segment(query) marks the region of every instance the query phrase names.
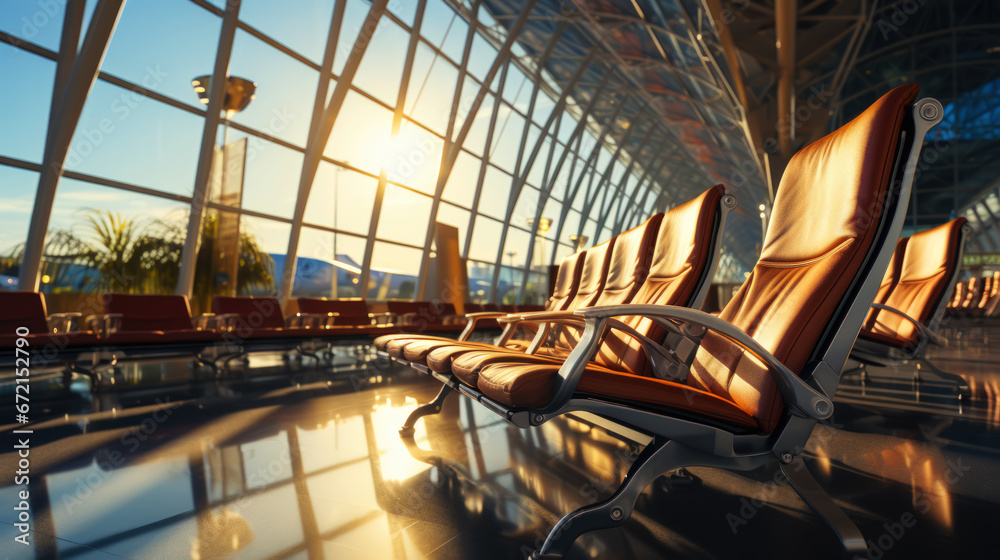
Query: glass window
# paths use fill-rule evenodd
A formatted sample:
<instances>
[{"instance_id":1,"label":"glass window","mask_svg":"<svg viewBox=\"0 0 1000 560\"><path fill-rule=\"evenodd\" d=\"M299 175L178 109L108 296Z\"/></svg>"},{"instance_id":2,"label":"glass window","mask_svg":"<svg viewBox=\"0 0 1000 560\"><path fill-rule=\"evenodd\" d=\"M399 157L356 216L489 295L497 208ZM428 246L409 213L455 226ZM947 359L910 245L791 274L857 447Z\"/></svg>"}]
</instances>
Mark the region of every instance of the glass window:
<instances>
[{"instance_id":1,"label":"glass window","mask_svg":"<svg viewBox=\"0 0 1000 560\"><path fill-rule=\"evenodd\" d=\"M290 229L290 224L248 216L240 216L240 256L237 295L276 295L280 285L284 262L284 256L287 252Z\"/></svg>"},{"instance_id":2,"label":"glass window","mask_svg":"<svg viewBox=\"0 0 1000 560\"><path fill-rule=\"evenodd\" d=\"M547 274L533 272L528 274L528 282L524 289L521 301L521 305L545 305L549 295L549 290Z\"/></svg>"},{"instance_id":3,"label":"glass window","mask_svg":"<svg viewBox=\"0 0 1000 560\"><path fill-rule=\"evenodd\" d=\"M499 53L479 32L474 37L468 65L468 70L470 74L480 81L484 80ZM481 8L480 13L486 12L485 8Z\"/></svg>"},{"instance_id":4,"label":"glass window","mask_svg":"<svg viewBox=\"0 0 1000 560\"><path fill-rule=\"evenodd\" d=\"M9 0L0 3L0 29L18 38L44 47L53 51L58 51L60 42L63 21L65 10L65 1Z\"/></svg>"},{"instance_id":5,"label":"glass window","mask_svg":"<svg viewBox=\"0 0 1000 560\"><path fill-rule=\"evenodd\" d=\"M500 220L505 220L512 177L511 176L491 166L487 170L485 177L481 195L479 208L480 212Z\"/></svg>"},{"instance_id":6,"label":"glass window","mask_svg":"<svg viewBox=\"0 0 1000 560\"><path fill-rule=\"evenodd\" d=\"M310 193L304 217L305 222L357 233L367 237L378 183L376 179L327 162L321 162L317 175Z\"/></svg>"},{"instance_id":7,"label":"glass window","mask_svg":"<svg viewBox=\"0 0 1000 560\"><path fill-rule=\"evenodd\" d=\"M104 71L193 106L202 107L199 97L192 88L192 78L212 74L221 26L221 18L190 2L176 3L153 0L126 1L101 68ZM247 7L245 2L241 16Z\"/></svg>"},{"instance_id":8,"label":"glass window","mask_svg":"<svg viewBox=\"0 0 1000 560\"><path fill-rule=\"evenodd\" d=\"M380 21L354 78L352 84L369 93L391 106L396 105L410 34L388 18L383 17Z\"/></svg>"},{"instance_id":9,"label":"glass window","mask_svg":"<svg viewBox=\"0 0 1000 560\"><path fill-rule=\"evenodd\" d=\"M490 162L512 173L515 166L517 155L521 145L521 137L525 120L520 114L513 111L509 105L504 104L498 113L498 121L495 129Z\"/></svg>"},{"instance_id":10,"label":"glass window","mask_svg":"<svg viewBox=\"0 0 1000 560\"><path fill-rule=\"evenodd\" d=\"M347 96L338 116L323 155L348 164L373 174L378 175L382 166L389 162L384 147L390 145L393 116L392 112L351 90Z\"/></svg>"},{"instance_id":11,"label":"glass window","mask_svg":"<svg viewBox=\"0 0 1000 560\"><path fill-rule=\"evenodd\" d=\"M581 215L580 212L571 209L567 214L566 221L562 229L560 242L567 243L571 243L575 248L576 244L569 237L578 235L580 224Z\"/></svg>"},{"instance_id":12,"label":"glass window","mask_svg":"<svg viewBox=\"0 0 1000 560\"><path fill-rule=\"evenodd\" d=\"M237 30L228 75L241 77L257 83L254 100L242 111L233 115L232 120L299 146L305 146L318 84L318 72L242 30ZM205 73L211 73L211 66Z\"/></svg>"},{"instance_id":13,"label":"glass window","mask_svg":"<svg viewBox=\"0 0 1000 560\"><path fill-rule=\"evenodd\" d=\"M245 170L243 177L242 207L253 211L290 219L293 215L304 158L302 153L269 141L230 129L230 145L239 148L238 138L246 138Z\"/></svg>"},{"instance_id":14,"label":"glass window","mask_svg":"<svg viewBox=\"0 0 1000 560\"><path fill-rule=\"evenodd\" d=\"M422 250L381 242L376 242L374 250L367 296L369 300L381 301L389 299L414 299L416 291L416 282L422 256Z\"/></svg>"},{"instance_id":15,"label":"glass window","mask_svg":"<svg viewBox=\"0 0 1000 560\"><path fill-rule=\"evenodd\" d=\"M421 43L417 49L411 74L405 106L405 113L421 124L441 135L445 133L451 108L458 72L455 66L435 53L432 49ZM425 14L425 26L427 21Z\"/></svg>"},{"instance_id":16,"label":"glass window","mask_svg":"<svg viewBox=\"0 0 1000 560\"><path fill-rule=\"evenodd\" d=\"M17 289L17 279L23 246L27 236L29 223L34 201L39 174L35 172L0 165L0 220L5 225L0 232L0 289Z\"/></svg>"},{"instance_id":17,"label":"glass window","mask_svg":"<svg viewBox=\"0 0 1000 560\"><path fill-rule=\"evenodd\" d=\"M528 247L531 242L532 236L528 232L515 227L510 227L508 230L503 253L503 264L518 267L524 267L526 262Z\"/></svg>"},{"instance_id":18,"label":"glass window","mask_svg":"<svg viewBox=\"0 0 1000 560\"><path fill-rule=\"evenodd\" d=\"M447 182L443 195L444 199L470 207L473 203L481 164L480 160L463 150L459 152Z\"/></svg>"},{"instance_id":19,"label":"glass window","mask_svg":"<svg viewBox=\"0 0 1000 560\"><path fill-rule=\"evenodd\" d=\"M204 129L204 121L200 117L108 83L97 81L94 86L84 108L66 159L66 168L73 170L173 193L191 196L200 145Z\"/></svg>"},{"instance_id":20,"label":"glass window","mask_svg":"<svg viewBox=\"0 0 1000 560\"><path fill-rule=\"evenodd\" d=\"M537 209L539 200L539 191L531 186L524 185L515 207L510 223L517 226L526 228L531 230Z\"/></svg>"},{"instance_id":21,"label":"glass window","mask_svg":"<svg viewBox=\"0 0 1000 560\"><path fill-rule=\"evenodd\" d=\"M502 223L483 216L477 216L468 258L488 262L495 262L497 254L497 248L502 232Z\"/></svg>"},{"instance_id":22,"label":"glass window","mask_svg":"<svg viewBox=\"0 0 1000 560\"><path fill-rule=\"evenodd\" d=\"M571 246L564 244L560 243L556 249L554 263L557 264L561 263L564 258L575 253L575 246Z\"/></svg>"},{"instance_id":23,"label":"glass window","mask_svg":"<svg viewBox=\"0 0 1000 560\"><path fill-rule=\"evenodd\" d=\"M383 157L388 179L432 195L434 194L441 162L443 147L443 140L408 120L403 120L397 137L392 139L384 151Z\"/></svg>"},{"instance_id":24,"label":"glass window","mask_svg":"<svg viewBox=\"0 0 1000 560\"><path fill-rule=\"evenodd\" d=\"M294 17L289 17L289 5L268 0L242 0L240 10L240 19L277 41L318 64L323 60L333 10L334 0L297 0L294 5Z\"/></svg>"},{"instance_id":25,"label":"glass window","mask_svg":"<svg viewBox=\"0 0 1000 560\"><path fill-rule=\"evenodd\" d=\"M492 295L492 279L494 266L489 264L472 261L468 261L467 267L469 283L469 290L470 302L479 304L488 303Z\"/></svg>"},{"instance_id":26,"label":"glass window","mask_svg":"<svg viewBox=\"0 0 1000 560\"><path fill-rule=\"evenodd\" d=\"M553 241L559 224L557 222L561 214L562 207L561 203L549 197L546 201L542 214L543 221L547 221L547 229L543 231L541 228L537 234Z\"/></svg>"},{"instance_id":27,"label":"glass window","mask_svg":"<svg viewBox=\"0 0 1000 560\"><path fill-rule=\"evenodd\" d=\"M380 218L377 233L379 239L389 240L421 246L429 225L432 202L432 198L392 185L387 185L382 203Z\"/></svg>"},{"instance_id":28,"label":"glass window","mask_svg":"<svg viewBox=\"0 0 1000 560\"><path fill-rule=\"evenodd\" d=\"M451 30L454 20L460 19L455 11L445 4L444 0L428 0L422 25L421 32L422 36L434 46L440 46L444 41L446 36Z\"/></svg>"},{"instance_id":29,"label":"glass window","mask_svg":"<svg viewBox=\"0 0 1000 560\"><path fill-rule=\"evenodd\" d=\"M509 103L513 103L517 100L520 93L525 89L530 89L530 82L527 77L516 64L511 63L508 68L506 80L502 94L502 98Z\"/></svg>"},{"instance_id":30,"label":"glass window","mask_svg":"<svg viewBox=\"0 0 1000 560\"><path fill-rule=\"evenodd\" d=\"M523 271L502 265L497 285L497 298L499 303L507 305L516 304L517 295L518 289L522 283Z\"/></svg>"},{"instance_id":31,"label":"glass window","mask_svg":"<svg viewBox=\"0 0 1000 560\"><path fill-rule=\"evenodd\" d=\"M178 265L187 227L187 205L179 202L71 179L63 178L59 183L45 244L42 272L42 291L46 293L91 292L173 293L177 281Z\"/></svg>"},{"instance_id":32,"label":"glass window","mask_svg":"<svg viewBox=\"0 0 1000 560\"><path fill-rule=\"evenodd\" d=\"M359 285L362 264L364 256L365 240L358 237L303 227L301 233L298 251L293 297L321 297L336 298L357 297L361 295Z\"/></svg>"},{"instance_id":33,"label":"glass window","mask_svg":"<svg viewBox=\"0 0 1000 560\"><path fill-rule=\"evenodd\" d=\"M463 91L461 104L455 126L454 133L456 137L463 126L466 119L474 118L473 122L462 146L478 156L482 154L485 146L490 119L492 115L492 107L495 97L491 94L486 94L478 111L474 117L469 114L474 103L479 87L476 83L467 80L466 87Z\"/></svg>"},{"instance_id":34,"label":"glass window","mask_svg":"<svg viewBox=\"0 0 1000 560\"><path fill-rule=\"evenodd\" d=\"M10 157L40 163L43 155L56 65L52 61L0 42L0 67L17 76L17 79L6 79L0 90L0 107L4 107L3 132L0 136L0 154ZM5 11L3 5L0 9L0 15Z\"/></svg>"}]
</instances>

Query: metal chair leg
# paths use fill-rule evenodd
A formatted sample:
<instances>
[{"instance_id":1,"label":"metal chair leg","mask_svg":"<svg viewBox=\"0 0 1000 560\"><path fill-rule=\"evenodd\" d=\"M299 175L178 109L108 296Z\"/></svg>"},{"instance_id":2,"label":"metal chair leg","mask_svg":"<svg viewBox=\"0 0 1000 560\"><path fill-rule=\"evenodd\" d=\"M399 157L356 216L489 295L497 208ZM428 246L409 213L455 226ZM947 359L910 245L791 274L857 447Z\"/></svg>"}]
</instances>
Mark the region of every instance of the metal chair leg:
<instances>
[{"instance_id":1,"label":"metal chair leg","mask_svg":"<svg viewBox=\"0 0 1000 560\"><path fill-rule=\"evenodd\" d=\"M420 406L411 413L399 431L400 435L404 437L412 437L415 432L414 426L417 420L424 416L440 413L444 402L454 388L446 383L435 398L430 403Z\"/></svg>"},{"instance_id":2,"label":"metal chair leg","mask_svg":"<svg viewBox=\"0 0 1000 560\"><path fill-rule=\"evenodd\" d=\"M935 375L944 381L954 383L958 392L961 393L970 393L970 388L966 380L957 374L946 372L940 369L927 359L922 357L917 359L918 369L920 365L926 366Z\"/></svg>"},{"instance_id":3,"label":"metal chair leg","mask_svg":"<svg viewBox=\"0 0 1000 560\"><path fill-rule=\"evenodd\" d=\"M622 484L611 497L601 502L573 511L562 518L551 531L541 549L534 552L531 558L535 560L551 560L563 558L576 538L586 532L619 526L629 519L638 496L646 487L663 474L688 466L705 466L744 470L755 468L775 458L762 456L736 458L715 456L684 445L672 440L656 437L643 450L631 465Z\"/></svg>"},{"instance_id":4,"label":"metal chair leg","mask_svg":"<svg viewBox=\"0 0 1000 560\"><path fill-rule=\"evenodd\" d=\"M843 547L846 558L852 560L868 558L868 552L866 543L862 533L811 475L801 457L797 456L789 464L781 463L780 468L782 472L789 481L791 485L813 511L819 515L836 534Z\"/></svg>"}]
</instances>

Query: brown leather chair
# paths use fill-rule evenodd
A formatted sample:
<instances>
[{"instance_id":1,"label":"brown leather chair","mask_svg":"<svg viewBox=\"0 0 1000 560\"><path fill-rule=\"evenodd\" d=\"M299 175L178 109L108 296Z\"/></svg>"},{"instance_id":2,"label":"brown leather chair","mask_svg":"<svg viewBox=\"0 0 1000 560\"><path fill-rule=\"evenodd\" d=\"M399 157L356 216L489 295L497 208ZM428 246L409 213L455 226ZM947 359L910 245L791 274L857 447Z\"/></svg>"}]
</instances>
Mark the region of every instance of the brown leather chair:
<instances>
[{"instance_id":1,"label":"brown leather chair","mask_svg":"<svg viewBox=\"0 0 1000 560\"><path fill-rule=\"evenodd\" d=\"M563 259L558 270L557 276L556 289L547 302L547 309L552 310L564 310L575 299L580 283L581 273L587 252L579 252ZM458 338L459 342L468 340L475 328L484 321L495 321L499 318L507 315L494 304L486 304L484 308L495 308L472 313L466 315L468 323ZM455 342L451 340L446 340L436 336L407 334L403 335L391 335L381 336L375 339L374 344L376 350L387 353L389 343L398 340L404 340L408 342L422 340L429 340L435 342ZM396 344L394 348L402 348L402 344Z\"/></svg>"},{"instance_id":2,"label":"brown leather chair","mask_svg":"<svg viewBox=\"0 0 1000 560\"><path fill-rule=\"evenodd\" d=\"M667 212L660 222L652 248L654 252L643 281L624 298L621 291L606 291L594 306L618 305L624 303L699 307L705 298L715 267L713 257L717 256L726 214L736 204L733 196L726 197L724 188L720 185L708 190L700 196ZM624 331L612 330L607 333L594 360L599 365L628 373L651 374L656 370L646 356L639 339ZM438 373L451 373L467 384L477 386L478 371L490 364L512 362L506 353L494 351L450 352L445 349L436 349L427 358L427 367ZM518 363L542 363L548 366L561 364L576 344L575 338L568 347L559 347L516 358ZM662 343L666 332L654 322L634 316L623 321L625 327L657 343ZM530 315L538 320L554 316L550 313ZM574 317L578 329L582 322Z\"/></svg>"},{"instance_id":3,"label":"brown leather chair","mask_svg":"<svg viewBox=\"0 0 1000 560\"><path fill-rule=\"evenodd\" d=\"M647 273L655 237L662 215L658 214L639 226L591 249L583 260L580 283L573 299L567 301L563 310L548 313L564 313L606 302L624 302L629 300L638 288ZM518 327L525 327L530 332L538 331L535 322L516 320L517 325L509 325L497 345L471 343L460 341L436 340L395 340L385 347L390 357L425 366L428 352L448 349L453 356L475 350L515 352L522 355L533 343L528 339L517 340L512 338ZM559 328L550 333L547 329L533 338L551 337L555 344L550 350L554 353L568 354L578 338L578 332L573 329Z\"/></svg>"},{"instance_id":4,"label":"brown leather chair","mask_svg":"<svg viewBox=\"0 0 1000 560\"><path fill-rule=\"evenodd\" d=\"M967 390L968 386L962 377L942 371L925 358L929 345L947 346L947 341L936 334L952 294L951 289L959 276L964 245L968 232L965 218L958 218L945 224L913 235L899 241L875 301L851 355L860 365L848 371L859 371L864 382L868 377L868 366L886 366L904 361L914 361L914 380L921 381L921 367L927 367L939 377L955 384L961 390Z\"/></svg>"},{"instance_id":5,"label":"brown leather chair","mask_svg":"<svg viewBox=\"0 0 1000 560\"><path fill-rule=\"evenodd\" d=\"M941 119L943 108L934 100L915 101L919 88L908 84L892 90L851 122L798 152L789 163L781 179L760 258L740 290L717 317L696 310L670 306L630 305L587 308L576 313L586 321L586 332L568 359L559 368L529 364L491 365L480 370L477 388L457 383L458 390L518 427L536 426L566 412L585 411L602 416L653 437L631 466L621 486L607 499L567 514L553 529L534 558L562 558L579 534L626 523L640 491L662 474L687 466L708 466L751 471L775 460L793 487L836 533L848 555L866 556L865 537L809 474L800 456L816 423L833 415L832 401L843 366L876 296L902 228L922 141L928 130ZM625 373L591 363L613 318L638 316L657 323L664 329L680 334L707 328L688 374L671 379Z\"/></svg>"}]
</instances>

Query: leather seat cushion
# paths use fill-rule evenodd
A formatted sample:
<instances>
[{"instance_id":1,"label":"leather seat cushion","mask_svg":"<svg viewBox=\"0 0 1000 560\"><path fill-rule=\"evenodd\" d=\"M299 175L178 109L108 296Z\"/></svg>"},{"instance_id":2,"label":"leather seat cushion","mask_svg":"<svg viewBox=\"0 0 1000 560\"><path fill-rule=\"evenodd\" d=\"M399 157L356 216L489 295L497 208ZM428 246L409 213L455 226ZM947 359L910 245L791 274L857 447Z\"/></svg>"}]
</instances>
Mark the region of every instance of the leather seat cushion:
<instances>
[{"instance_id":1,"label":"leather seat cushion","mask_svg":"<svg viewBox=\"0 0 1000 560\"><path fill-rule=\"evenodd\" d=\"M752 416L734 403L710 392L685 385L654 378L613 371L596 365L590 365L583 374L577 387L577 394L598 396L601 400L637 402L673 409L737 426L757 429L758 423ZM511 406L540 407L547 405L552 399L555 379L559 369L559 364L523 363L505 363L485 366L479 371L477 386L487 397Z\"/></svg>"}]
</instances>

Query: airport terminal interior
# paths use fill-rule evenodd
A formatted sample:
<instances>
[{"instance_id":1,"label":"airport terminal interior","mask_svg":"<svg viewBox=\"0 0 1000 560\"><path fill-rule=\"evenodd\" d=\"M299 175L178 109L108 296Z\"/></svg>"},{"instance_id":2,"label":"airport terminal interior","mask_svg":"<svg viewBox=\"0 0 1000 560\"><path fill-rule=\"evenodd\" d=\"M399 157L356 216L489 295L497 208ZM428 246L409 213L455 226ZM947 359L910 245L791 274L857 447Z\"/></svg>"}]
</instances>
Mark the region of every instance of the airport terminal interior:
<instances>
[{"instance_id":1,"label":"airport terminal interior","mask_svg":"<svg viewBox=\"0 0 1000 560\"><path fill-rule=\"evenodd\" d=\"M0 7L0 310L0 558L18 560L207 559L850 559L995 558L1000 467L1000 3L990 0L4 0Z\"/></svg>"}]
</instances>

